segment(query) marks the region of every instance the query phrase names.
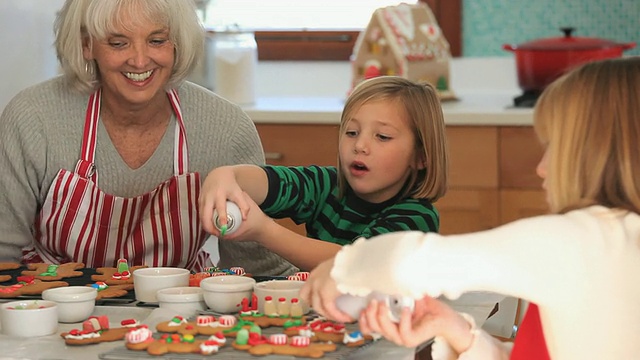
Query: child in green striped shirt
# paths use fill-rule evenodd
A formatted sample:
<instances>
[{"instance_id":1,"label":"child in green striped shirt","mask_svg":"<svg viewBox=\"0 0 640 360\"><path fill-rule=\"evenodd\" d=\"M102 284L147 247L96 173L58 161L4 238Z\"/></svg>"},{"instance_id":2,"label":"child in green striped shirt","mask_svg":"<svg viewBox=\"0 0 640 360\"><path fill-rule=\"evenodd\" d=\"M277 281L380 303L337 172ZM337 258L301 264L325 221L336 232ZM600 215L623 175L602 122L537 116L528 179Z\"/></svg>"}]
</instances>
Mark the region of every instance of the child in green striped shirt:
<instances>
[{"instance_id":1,"label":"child in green striped shirt","mask_svg":"<svg viewBox=\"0 0 640 360\"><path fill-rule=\"evenodd\" d=\"M351 243L357 238L404 230L439 231L439 214L432 204L446 192L448 155L443 114L436 90L429 84L419 84L400 77L385 76L370 79L357 86L347 100L341 118L337 167L303 166L298 167L241 165L219 167L209 173L203 185L200 197L200 212L203 228L220 238L220 231L213 226L212 215L215 208L225 220L227 199L234 202L241 208L243 220L239 230L223 237L222 241L256 241L303 269L311 269L321 262L333 256L343 245ZM300 235L274 222L272 218L289 218L298 224L305 224L307 237Z\"/></svg>"}]
</instances>

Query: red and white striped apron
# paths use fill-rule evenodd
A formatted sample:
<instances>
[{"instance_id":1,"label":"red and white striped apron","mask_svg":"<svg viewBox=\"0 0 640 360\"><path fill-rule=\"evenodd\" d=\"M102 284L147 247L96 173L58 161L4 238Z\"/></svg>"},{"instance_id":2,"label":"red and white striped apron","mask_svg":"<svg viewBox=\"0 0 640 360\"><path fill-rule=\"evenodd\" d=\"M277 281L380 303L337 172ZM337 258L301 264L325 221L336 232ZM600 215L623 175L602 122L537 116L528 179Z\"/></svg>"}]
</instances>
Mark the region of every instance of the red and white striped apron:
<instances>
[{"instance_id":1,"label":"red and white striped apron","mask_svg":"<svg viewBox=\"0 0 640 360\"><path fill-rule=\"evenodd\" d=\"M94 165L101 97L100 89L90 97L86 115L81 158L76 165L75 173L61 168L53 182L38 218L35 222L35 236L34 247L24 252L24 262L43 262L55 264L73 261L82 262L88 267L116 266L118 259L123 258L131 265L165 266L182 267L199 271L210 265L207 253L201 249L207 235L201 228L197 208L197 201L200 189L199 173L188 173L188 155L186 134L177 91L172 90L167 93L177 119L174 150L174 176L161 184L151 192L134 198L124 198L105 193L97 187L98 173Z\"/></svg>"}]
</instances>

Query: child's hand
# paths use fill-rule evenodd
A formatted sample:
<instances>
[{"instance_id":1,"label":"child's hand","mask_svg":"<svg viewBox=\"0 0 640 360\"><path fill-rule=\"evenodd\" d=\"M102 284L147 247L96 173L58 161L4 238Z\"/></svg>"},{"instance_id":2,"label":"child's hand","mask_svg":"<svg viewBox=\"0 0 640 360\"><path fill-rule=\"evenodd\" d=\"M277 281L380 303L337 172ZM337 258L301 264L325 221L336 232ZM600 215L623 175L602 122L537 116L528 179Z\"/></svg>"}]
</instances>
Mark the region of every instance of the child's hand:
<instances>
[{"instance_id":1,"label":"child's hand","mask_svg":"<svg viewBox=\"0 0 640 360\"><path fill-rule=\"evenodd\" d=\"M399 323L394 323L389 317L389 307L383 302L372 300L368 307L360 316L359 323L362 332L366 334L376 333L399 345L407 347L415 347L437 336L442 336L452 347L457 353L462 353L471 345L472 337L469 324L454 310L444 303L432 297L427 296L415 301L413 312L407 308L403 309L402 315Z\"/></svg>"},{"instance_id":2,"label":"child's hand","mask_svg":"<svg viewBox=\"0 0 640 360\"><path fill-rule=\"evenodd\" d=\"M243 222L246 218L249 210L249 206L246 199L248 198L238 184L235 177L232 167L224 166L212 170L207 176L201 188L199 199L199 209L202 226L204 230L213 235L220 237L220 231L213 225L213 215L214 209L217 210L220 220L221 225L226 224L226 217L227 213L226 206L227 199L237 204L242 213Z\"/></svg>"},{"instance_id":3,"label":"child's hand","mask_svg":"<svg viewBox=\"0 0 640 360\"><path fill-rule=\"evenodd\" d=\"M255 241L259 242L264 236L262 232L269 231L269 227L275 225L274 221L264 213L256 203L245 193L243 193L243 202L246 206L247 210L246 213L247 215L243 217L242 222L238 228L233 233L220 236L219 238L224 240L243 241Z\"/></svg>"},{"instance_id":4,"label":"child's hand","mask_svg":"<svg viewBox=\"0 0 640 360\"><path fill-rule=\"evenodd\" d=\"M309 277L300 291L300 297L308 303L315 311L329 319L341 322L351 322L355 320L348 315L340 311L336 306L336 299L340 294L336 287L335 281L331 278L330 273L333 266L333 258L332 258L321 263L311 272Z\"/></svg>"}]
</instances>

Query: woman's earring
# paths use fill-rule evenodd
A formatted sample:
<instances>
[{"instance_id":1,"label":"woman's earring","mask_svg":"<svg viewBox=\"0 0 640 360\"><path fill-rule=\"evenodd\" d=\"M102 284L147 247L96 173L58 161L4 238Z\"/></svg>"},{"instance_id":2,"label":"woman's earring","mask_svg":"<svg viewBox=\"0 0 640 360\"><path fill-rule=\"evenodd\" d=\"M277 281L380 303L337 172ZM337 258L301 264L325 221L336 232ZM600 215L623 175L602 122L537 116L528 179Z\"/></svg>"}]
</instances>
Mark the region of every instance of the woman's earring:
<instances>
[{"instance_id":1,"label":"woman's earring","mask_svg":"<svg viewBox=\"0 0 640 360\"><path fill-rule=\"evenodd\" d=\"M94 66L95 66L93 62L91 61L86 61L85 64L85 69L86 73L92 77L94 76L95 71Z\"/></svg>"}]
</instances>

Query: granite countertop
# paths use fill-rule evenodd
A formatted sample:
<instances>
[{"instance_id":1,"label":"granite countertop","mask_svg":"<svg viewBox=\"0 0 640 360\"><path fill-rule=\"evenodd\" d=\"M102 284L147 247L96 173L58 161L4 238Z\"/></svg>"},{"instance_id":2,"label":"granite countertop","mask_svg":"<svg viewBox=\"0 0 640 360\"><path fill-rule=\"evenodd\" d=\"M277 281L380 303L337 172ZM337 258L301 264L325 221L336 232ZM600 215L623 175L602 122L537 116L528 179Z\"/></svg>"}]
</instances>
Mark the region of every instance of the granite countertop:
<instances>
[{"instance_id":1,"label":"granite countertop","mask_svg":"<svg viewBox=\"0 0 640 360\"><path fill-rule=\"evenodd\" d=\"M328 124L338 124L345 99L350 87L351 69L348 62L260 62L257 69L256 90L256 101L252 104L244 105L243 108L255 123ZM521 94L521 90L517 86L515 65L513 58L453 58L451 64L451 88L458 99L443 102L443 110L446 124L456 126L530 126L533 122L533 108L513 108L513 98Z\"/></svg>"}]
</instances>

